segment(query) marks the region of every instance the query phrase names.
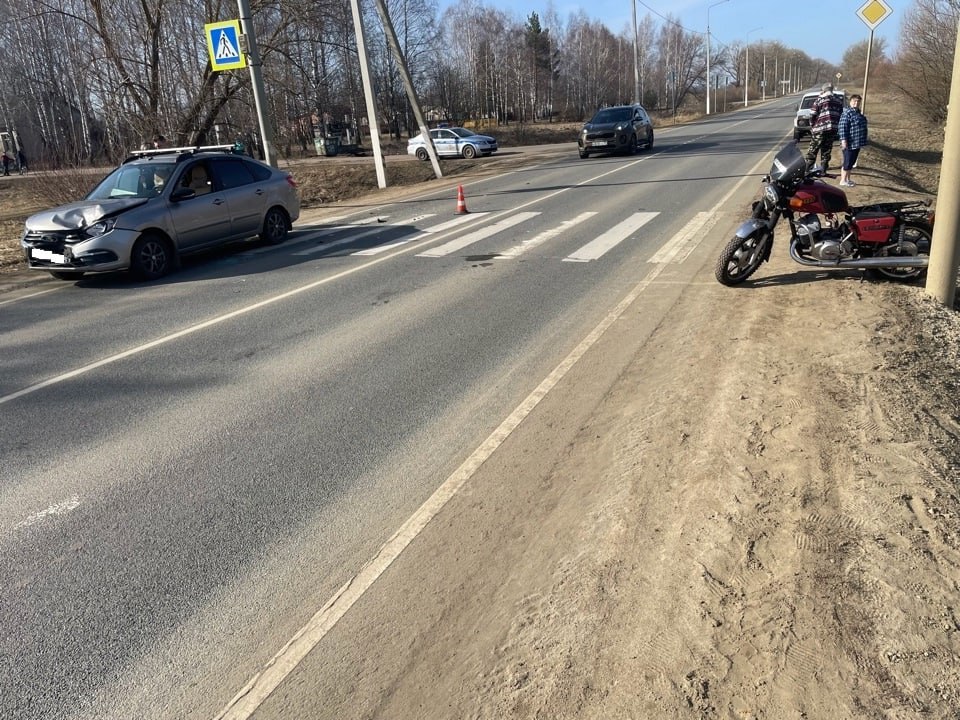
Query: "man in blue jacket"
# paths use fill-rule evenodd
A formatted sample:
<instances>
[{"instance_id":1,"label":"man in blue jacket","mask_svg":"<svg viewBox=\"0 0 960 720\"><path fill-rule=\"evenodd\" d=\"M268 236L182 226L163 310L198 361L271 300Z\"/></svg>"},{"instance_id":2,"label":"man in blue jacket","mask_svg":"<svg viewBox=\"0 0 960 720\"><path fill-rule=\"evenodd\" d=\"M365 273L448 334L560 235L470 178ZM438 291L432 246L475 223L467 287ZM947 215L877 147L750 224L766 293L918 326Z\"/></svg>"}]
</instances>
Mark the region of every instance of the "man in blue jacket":
<instances>
[{"instance_id":1,"label":"man in blue jacket","mask_svg":"<svg viewBox=\"0 0 960 720\"><path fill-rule=\"evenodd\" d=\"M837 138L839 123L843 110L843 102L840 96L833 92L833 85L829 83L824 83L821 94L813 104L811 118L811 142L806 157L807 166L812 167L816 161L818 154L822 157L822 171L826 173L830 162L833 144Z\"/></svg>"}]
</instances>

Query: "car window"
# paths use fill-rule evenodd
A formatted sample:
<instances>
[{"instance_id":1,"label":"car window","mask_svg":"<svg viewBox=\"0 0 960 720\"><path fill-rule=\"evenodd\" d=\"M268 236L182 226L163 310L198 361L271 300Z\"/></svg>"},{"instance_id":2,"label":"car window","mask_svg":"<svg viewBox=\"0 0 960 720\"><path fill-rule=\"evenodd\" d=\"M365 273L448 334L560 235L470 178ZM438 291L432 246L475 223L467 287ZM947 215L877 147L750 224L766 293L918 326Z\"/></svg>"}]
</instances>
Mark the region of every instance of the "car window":
<instances>
[{"instance_id":1,"label":"car window","mask_svg":"<svg viewBox=\"0 0 960 720\"><path fill-rule=\"evenodd\" d=\"M436 140L440 138L440 130L430 130L430 135L433 140Z\"/></svg>"},{"instance_id":2,"label":"car window","mask_svg":"<svg viewBox=\"0 0 960 720\"><path fill-rule=\"evenodd\" d=\"M798 109L811 109L817 97L816 95L803 97L801 103Z\"/></svg>"},{"instance_id":3,"label":"car window","mask_svg":"<svg viewBox=\"0 0 960 720\"><path fill-rule=\"evenodd\" d=\"M477 134L465 128L455 128L450 131L454 134L462 138L472 137Z\"/></svg>"},{"instance_id":4,"label":"car window","mask_svg":"<svg viewBox=\"0 0 960 720\"><path fill-rule=\"evenodd\" d=\"M272 175L272 171L268 168L251 160L243 159L243 163L246 168L256 180L261 182L269 179Z\"/></svg>"},{"instance_id":5,"label":"car window","mask_svg":"<svg viewBox=\"0 0 960 720\"><path fill-rule=\"evenodd\" d=\"M591 122L598 123L605 123L629 121L631 118L631 108L608 108L598 111Z\"/></svg>"},{"instance_id":6,"label":"car window","mask_svg":"<svg viewBox=\"0 0 960 720\"><path fill-rule=\"evenodd\" d=\"M116 169L102 180L85 198L91 200L101 200L119 198L149 198L160 194L172 169L171 164L149 164L137 165L129 164Z\"/></svg>"},{"instance_id":7,"label":"car window","mask_svg":"<svg viewBox=\"0 0 960 720\"><path fill-rule=\"evenodd\" d=\"M455 140L457 135L449 130L445 129L440 131L439 137L442 139L451 140Z\"/></svg>"},{"instance_id":8,"label":"car window","mask_svg":"<svg viewBox=\"0 0 960 720\"><path fill-rule=\"evenodd\" d=\"M212 192L212 179L205 162L198 162L187 169L181 178L179 185L180 187L193 189L197 196L204 195Z\"/></svg>"},{"instance_id":9,"label":"car window","mask_svg":"<svg viewBox=\"0 0 960 720\"><path fill-rule=\"evenodd\" d=\"M255 178L240 158L220 158L212 161L213 169L223 189L229 189L255 183Z\"/></svg>"}]
</instances>

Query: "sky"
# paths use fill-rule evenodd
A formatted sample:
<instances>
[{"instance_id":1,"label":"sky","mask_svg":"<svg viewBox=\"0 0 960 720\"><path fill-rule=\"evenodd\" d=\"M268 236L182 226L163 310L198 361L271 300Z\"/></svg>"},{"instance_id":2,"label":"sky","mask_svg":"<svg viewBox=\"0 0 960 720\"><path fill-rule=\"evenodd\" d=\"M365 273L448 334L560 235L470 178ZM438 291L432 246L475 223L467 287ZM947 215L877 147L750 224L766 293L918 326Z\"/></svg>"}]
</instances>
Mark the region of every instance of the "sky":
<instances>
[{"instance_id":1,"label":"sky","mask_svg":"<svg viewBox=\"0 0 960 720\"><path fill-rule=\"evenodd\" d=\"M786 46L802 49L812 58L820 58L839 66L844 53L851 44L869 39L870 29L856 13L867 0L796 0L790 3L779 0L727 0L718 4L718 0L635 0L638 23L648 13L659 27L667 15L678 18L685 31L707 33L708 8L712 47L749 40L751 44L768 40L778 40ZM632 30L633 4L628 0L477 0L477 4L502 10L522 19L536 11L543 21L550 1L563 22L583 7L587 16L604 24L615 34ZM902 16L912 5L912 0L884 0L893 12L876 27L873 38L883 37L889 56L895 51ZM439 0L442 9L458 0Z\"/></svg>"}]
</instances>

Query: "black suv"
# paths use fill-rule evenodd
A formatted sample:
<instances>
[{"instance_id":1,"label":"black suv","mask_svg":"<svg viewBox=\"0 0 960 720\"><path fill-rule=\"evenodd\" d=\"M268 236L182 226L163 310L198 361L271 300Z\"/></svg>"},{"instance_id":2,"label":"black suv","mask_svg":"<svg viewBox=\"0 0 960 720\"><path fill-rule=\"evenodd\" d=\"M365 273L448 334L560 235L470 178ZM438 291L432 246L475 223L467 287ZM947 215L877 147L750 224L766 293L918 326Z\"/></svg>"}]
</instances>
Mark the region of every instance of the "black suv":
<instances>
[{"instance_id":1,"label":"black suv","mask_svg":"<svg viewBox=\"0 0 960 720\"><path fill-rule=\"evenodd\" d=\"M632 155L641 146L648 149L653 147L654 139L654 132L651 120L646 110L639 104L606 107L598 111L589 122L584 125L578 137L579 158L587 158L591 152L625 152Z\"/></svg>"}]
</instances>

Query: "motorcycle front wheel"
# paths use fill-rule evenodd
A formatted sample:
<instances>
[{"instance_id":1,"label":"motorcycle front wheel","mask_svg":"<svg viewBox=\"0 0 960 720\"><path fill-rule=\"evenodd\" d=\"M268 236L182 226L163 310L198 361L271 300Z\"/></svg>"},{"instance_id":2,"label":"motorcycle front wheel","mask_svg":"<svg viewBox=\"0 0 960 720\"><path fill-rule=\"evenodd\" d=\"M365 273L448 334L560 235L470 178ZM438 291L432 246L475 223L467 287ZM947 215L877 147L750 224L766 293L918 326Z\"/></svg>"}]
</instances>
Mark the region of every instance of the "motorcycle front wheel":
<instances>
[{"instance_id":1,"label":"motorcycle front wheel","mask_svg":"<svg viewBox=\"0 0 960 720\"><path fill-rule=\"evenodd\" d=\"M916 246L918 250L918 255L929 255L932 242L932 228L925 224L919 223L907 223L904 228L904 240ZM905 268L874 268L870 271L875 277L902 282L910 282L926 276L927 268L923 267L907 267ZM890 256L896 256L897 252L885 251L877 255L881 257Z\"/></svg>"},{"instance_id":2,"label":"motorcycle front wheel","mask_svg":"<svg viewBox=\"0 0 960 720\"><path fill-rule=\"evenodd\" d=\"M718 259L715 268L716 279L721 283L728 286L734 286L746 280L757 270L764 259L770 237L769 233L757 231L745 238L735 237L725 246Z\"/></svg>"}]
</instances>

